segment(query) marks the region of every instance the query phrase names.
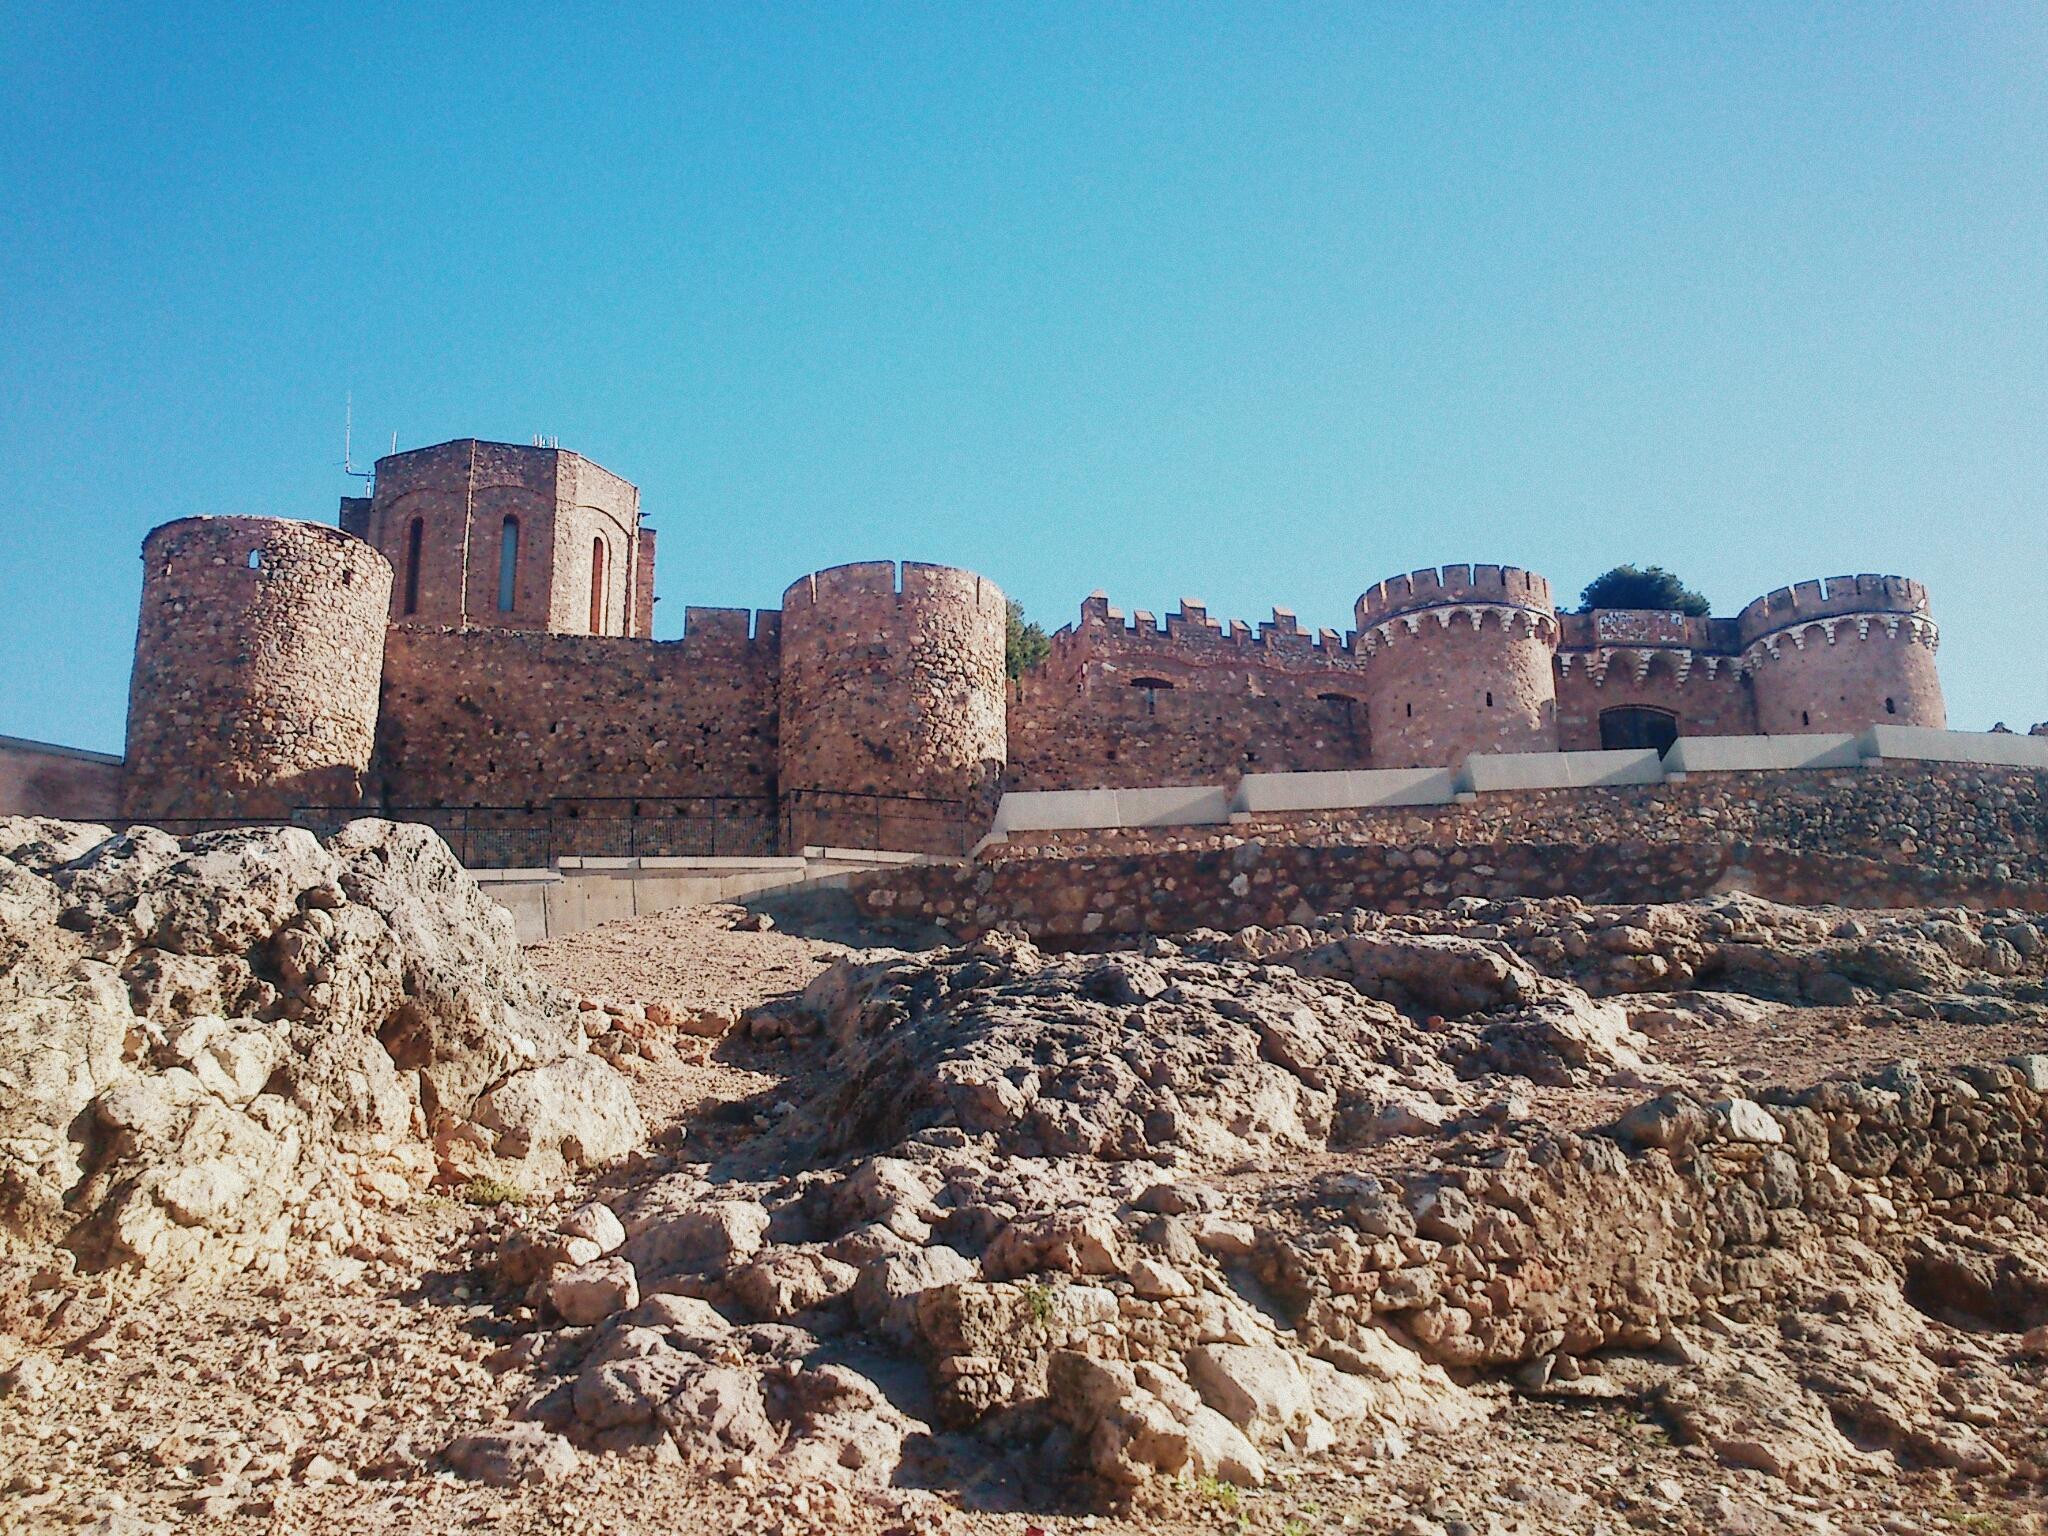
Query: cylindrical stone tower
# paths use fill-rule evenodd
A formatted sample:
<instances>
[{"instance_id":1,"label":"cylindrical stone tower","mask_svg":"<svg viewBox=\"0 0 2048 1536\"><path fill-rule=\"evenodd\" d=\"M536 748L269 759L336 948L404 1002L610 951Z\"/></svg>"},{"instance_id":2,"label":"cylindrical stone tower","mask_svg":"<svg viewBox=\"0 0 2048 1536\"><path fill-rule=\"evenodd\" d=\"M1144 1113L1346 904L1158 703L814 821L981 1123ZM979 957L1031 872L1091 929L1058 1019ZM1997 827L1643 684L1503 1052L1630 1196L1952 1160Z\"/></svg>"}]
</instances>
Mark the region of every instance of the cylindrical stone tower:
<instances>
[{"instance_id":1,"label":"cylindrical stone tower","mask_svg":"<svg viewBox=\"0 0 2048 1536\"><path fill-rule=\"evenodd\" d=\"M1388 579L1367 590L1354 606L1360 647L1370 655L1365 672L1372 763L1376 767L1447 767L1474 753L1547 752L1558 750L1554 666L1558 629L1546 578L1514 567L1452 565Z\"/></svg>"},{"instance_id":2,"label":"cylindrical stone tower","mask_svg":"<svg viewBox=\"0 0 2048 1536\"><path fill-rule=\"evenodd\" d=\"M842 565L804 578L784 592L781 624L780 793L787 846L824 845L958 854L970 846L992 819L1006 756L1005 675L1006 602L997 586L967 571L907 562L898 570L891 561Z\"/></svg>"},{"instance_id":3,"label":"cylindrical stone tower","mask_svg":"<svg viewBox=\"0 0 2048 1536\"><path fill-rule=\"evenodd\" d=\"M1939 637L1923 584L1902 577L1867 574L1803 582L1751 602L1737 617L1744 666L1752 680L1759 730L1765 734L1854 732L1876 723L1945 728L1945 707L1935 661Z\"/></svg>"},{"instance_id":4,"label":"cylindrical stone tower","mask_svg":"<svg viewBox=\"0 0 2048 1536\"><path fill-rule=\"evenodd\" d=\"M392 568L374 548L337 528L307 522L259 517L191 517L159 526L143 541L144 580L130 697L122 794L123 815L136 818L195 819L284 816L295 807L359 804L375 731Z\"/></svg>"}]
</instances>

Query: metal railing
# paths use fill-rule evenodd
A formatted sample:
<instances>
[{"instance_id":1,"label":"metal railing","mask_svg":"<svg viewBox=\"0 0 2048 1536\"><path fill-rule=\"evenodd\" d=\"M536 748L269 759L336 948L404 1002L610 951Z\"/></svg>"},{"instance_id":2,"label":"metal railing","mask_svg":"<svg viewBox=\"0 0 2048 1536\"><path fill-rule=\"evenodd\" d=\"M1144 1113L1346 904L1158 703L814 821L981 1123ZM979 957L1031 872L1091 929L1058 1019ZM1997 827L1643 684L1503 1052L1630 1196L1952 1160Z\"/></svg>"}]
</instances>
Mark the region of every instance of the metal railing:
<instances>
[{"instance_id":1,"label":"metal railing","mask_svg":"<svg viewBox=\"0 0 2048 1536\"><path fill-rule=\"evenodd\" d=\"M469 868L544 868L564 857L766 857L777 852L777 808L773 796L581 796L513 806L428 806L382 805L297 807L286 817L216 818L149 818L147 823L178 835L287 822L325 836L353 820L372 817L429 825L447 841L460 863Z\"/></svg>"},{"instance_id":2,"label":"metal railing","mask_svg":"<svg viewBox=\"0 0 2048 1536\"><path fill-rule=\"evenodd\" d=\"M544 868L564 857L764 857L817 845L959 856L970 852L992 820L992 808L971 801L917 796L805 789L774 796L564 796L516 806L422 806L416 805L302 806L285 817L209 818L150 818L147 823L179 835L286 822L326 836L356 818L377 817L432 826L450 845L460 862L471 868Z\"/></svg>"},{"instance_id":3,"label":"metal railing","mask_svg":"<svg viewBox=\"0 0 2048 1536\"><path fill-rule=\"evenodd\" d=\"M973 801L920 796L811 789L784 790L781 801L781 828L783 847L824 846L962 856L970 852L992 823L994 802L979 807Z\"/></svg>"}]
</instances>

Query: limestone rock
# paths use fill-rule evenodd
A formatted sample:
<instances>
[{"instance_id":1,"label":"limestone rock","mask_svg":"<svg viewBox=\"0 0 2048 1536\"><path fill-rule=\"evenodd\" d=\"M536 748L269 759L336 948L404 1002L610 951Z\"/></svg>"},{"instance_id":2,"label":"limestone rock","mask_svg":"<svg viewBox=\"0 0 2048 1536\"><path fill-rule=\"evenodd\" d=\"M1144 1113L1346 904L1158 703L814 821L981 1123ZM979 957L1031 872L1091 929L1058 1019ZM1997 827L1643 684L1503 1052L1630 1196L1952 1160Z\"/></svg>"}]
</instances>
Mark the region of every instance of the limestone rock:
<instances>
[{"instance_id":1,"label":"limestone rock","mask_svg":"<svg viewBox=\"0 0 2048 1536\"><path fill-rule=\"evenodd\" d=\"M500 1488L556 1481L573 1474L577 1466L576 1452L567 1440L533 1423L517 1422L458 1437L446 1448L446 1459L457 1472Z\"/></svg>"},{"instance_id":2,"label":"limestone rock","mask_svg":"<svg viewBox=\"0 0 2048 1536\"><path fill-rule=\"evenodd\" d=\"M610 1316L637 1307L640 1298L636 1275L630 1264L618 1258L603 1258L556 1274L548 1286L548 1300L565 1322L575 1326L595 1324Z\"/></svg>"}]
</instances>

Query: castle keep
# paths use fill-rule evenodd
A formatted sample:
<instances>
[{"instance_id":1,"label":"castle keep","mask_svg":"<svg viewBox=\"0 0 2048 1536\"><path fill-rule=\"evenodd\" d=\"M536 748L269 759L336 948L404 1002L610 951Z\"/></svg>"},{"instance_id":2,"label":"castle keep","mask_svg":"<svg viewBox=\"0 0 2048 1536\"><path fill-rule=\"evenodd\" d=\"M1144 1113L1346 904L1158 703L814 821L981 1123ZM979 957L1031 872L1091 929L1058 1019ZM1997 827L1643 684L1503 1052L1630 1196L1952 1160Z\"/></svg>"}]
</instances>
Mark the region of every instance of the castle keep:
<instances>
[{"instance_id":1,"label":"castle keep","mask_svg":"<svg viewBox=\"0 0 2048 1536\"><path fill-rule=\"evenodd\" d=\"M1451 766L1469 755L1669 745L1675 737L1843 732L1874 724L1945 725L1926 589L1901 577L1864 575L1803 582L1759 598L1731 620L1635 610L1559 614L1545 577L1509 566L1454 565L1381 580L1357 599L1353 632L1307 631L1282 609L1255 629L1183 600L1176 614L1123 616L1098 592L1019 683L1004 679L1005 599L994 583L969 572L908 562L850 564L800 578L775 611L689 607L680 640L652 640L655 545L632 485L569 451L461 440L381 459L371 497L343 500L339 527L250 516L183 518L149 534L121 793L125 817L197 823L357 807L516 828L546 821L555 851L614 852L623 826L636 853L758 854L815 844L958 853L986 829L1002 791L1231 783L1248 772Z\"/></svg>"}]
</instances>

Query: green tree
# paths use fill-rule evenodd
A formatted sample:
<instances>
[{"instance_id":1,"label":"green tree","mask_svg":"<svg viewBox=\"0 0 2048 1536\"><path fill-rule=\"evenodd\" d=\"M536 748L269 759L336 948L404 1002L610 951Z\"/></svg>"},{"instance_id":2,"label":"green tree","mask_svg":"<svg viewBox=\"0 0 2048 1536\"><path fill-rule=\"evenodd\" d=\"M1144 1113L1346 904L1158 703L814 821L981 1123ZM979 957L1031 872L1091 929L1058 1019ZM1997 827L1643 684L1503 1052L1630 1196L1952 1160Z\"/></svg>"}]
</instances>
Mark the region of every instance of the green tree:
<instances>
[{"instance_id":1,"label":"green tree","mask_svg":"<svg viewBox=\"0 0 2048 1536\"><path fill-rule=\"evenodd\" d=\"M1011 599L1007 604L1006 657L1006 675L1013 680L1019 678L1024 672L1041 664L1049 654L1050 642L1041 625L1026 620L1021 602Z\"/></svg>"},{"instance_id":2,"label":"green tree","mask_svg":"<svg viewBox=\"0 0 2048 1536\"><path fill-rule=\"evenodd\" d=\"M1656 565L1639 568L1631 563L1611 569L1598 577L1585 588L1581 595L1581 613L1597 609L1647 609L1701 616L1711 614L1711 604L1706 597L1688 588L1678 576Z\"/></svg>"}]
</instances>

